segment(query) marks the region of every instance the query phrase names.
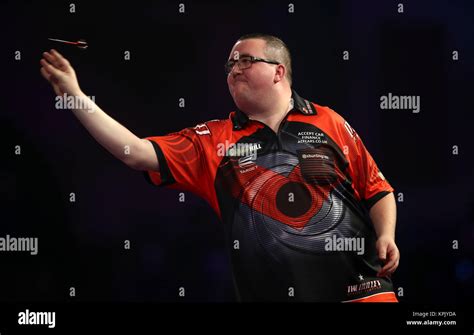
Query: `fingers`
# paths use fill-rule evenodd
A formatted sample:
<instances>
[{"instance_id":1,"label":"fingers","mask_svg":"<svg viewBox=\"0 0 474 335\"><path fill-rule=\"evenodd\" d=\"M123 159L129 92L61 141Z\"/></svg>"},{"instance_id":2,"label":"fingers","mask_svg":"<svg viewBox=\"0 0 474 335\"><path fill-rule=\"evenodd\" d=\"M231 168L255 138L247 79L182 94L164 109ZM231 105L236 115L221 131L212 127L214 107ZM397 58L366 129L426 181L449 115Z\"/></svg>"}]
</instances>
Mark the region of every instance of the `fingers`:
<instances>
[{"instance_id":1,"label":"fingers","mask_svg":"<svg viewBox=\"0 0 474 335\"><path fill-rule=\"evenodd\" d=\"M55 61L59 64L59 68L65 70L69 68L70 64L68 60L62 56L59 52L54 49L51 49L51 54L55 59Z\"/></svg>"},{"instance_id":2,"label":"fingers","mask_svg":"<svg viewBox=\"0 0 474 335\"><path fill-rule=\"evenodd\" d=\"M386 248L387 246L386 245L384 246L379 247L378 254L379 259L383 260L384 262L386 259Z\"/></svg>"},{"instance_id":3,"label":"fingers","mask_svg":"<svg viewBox=\"0 0 474 335\"><path fill-rule=\"evenodd\" d=\"M56 68L65 72L69 72L68 71L70 67L70 64L67 59L64 58L60 53L53 49L51 49L50 52L45 52L44 51L43 56L50 64Z\"/></svg>"},{"instance_id":4,"label":"fingers","mask_svg":"<svg viewBox=\"0 0 474 335\"><path fill-rule=\"evenodd\" d=\"M392 275L394 273L398 266L398 261L395 261L393 265L391 266L388 265L388 264L376 275L379 277L383 277Z\"/></svg>"},{"instance_id":5,"label":"fingers","mask_svg":"<svg viewBox=\"0 0 474 335\"><path fill-rule=\"evenodd\" d=\"M50 51L57 57L64 59L65 59L64 56L55 49L51 49Z\"/></svg>"},{"instance_id":6,"label":"fingers","mask_svg":"<svg viewBox=\"0 0 474 335\"><path fill-rule=\"evenodd\" d=\"M60 65L56 57L51 54L52 53L47 52L43 52L43 57L51 64L55 67L59 69L60 69Z\"/></svg>"},{"instance_id":7,"label":"fingers","mask_svg":"<svg viewBox=\"0 0 474 335\"><path fill-rule=\"evenodd\" d=\"M399 255L397 250L392 250L389 254L389 258L388 260L383 267L379 272L377 275L380 277L391 275L397 268L399 264Z\"/></svg>"},{"instance_id":8,"label":"fingers","mask_svg":"<svg viewBox=\"0 0 474 335\"><path fill-rule=\"evenodd\" d=\"M41 59L40 63L48 74L50 75L49 77L51 80L51 75L54 76L58 77L61 75L61 71L56 68L49 63L44 59Z\"/></svg>"},{"instance_id":9,"label":"fingers","mask_svg":"<svg viewBox=\"0 0 474 335\"><path fill-rule=\"evenodd\" d=\"M387 263L386 259L387 249L388 246L387 243L383 243L383 241L378 241L376 246L377 250L377 254L379 259L383 262L384 266L378 273L377 276L384 276L385 274L385 270L384 272Z\"/></svg>"},{"instance_id":10,"label":"fingers","mask_svg":"<svg viewBox=\"0 0 474 335\"><path fill-rule=\"evenodd\" d=\"M386 270L387 273L389 274L393 274L397 268L399 264L399 260L397 259L394 263L394 265Z\"/></svg>"},{"instance_id":11,"label":"fingers","mask_svg":"<svg viewBox=\"0 0 474 335\"><path fill-rule=\"evenodd\" d=\"M380 271L380 276L384 276L385 275L390 274L390 269L391 269L395 266L396 260L394 259L390 259L383 267Z\"/></svg>"},{"instance_id":12,"label":"fingers","mask_svg":"<svg viewBox=\"0 0 474 335\"><path fill-rule=\"evenodd\" d=\"M49 82L51 81L51 74L47 72L45 68L43 67L41 67L40 71L43 77Z\"/></svg>"}]
</instances>

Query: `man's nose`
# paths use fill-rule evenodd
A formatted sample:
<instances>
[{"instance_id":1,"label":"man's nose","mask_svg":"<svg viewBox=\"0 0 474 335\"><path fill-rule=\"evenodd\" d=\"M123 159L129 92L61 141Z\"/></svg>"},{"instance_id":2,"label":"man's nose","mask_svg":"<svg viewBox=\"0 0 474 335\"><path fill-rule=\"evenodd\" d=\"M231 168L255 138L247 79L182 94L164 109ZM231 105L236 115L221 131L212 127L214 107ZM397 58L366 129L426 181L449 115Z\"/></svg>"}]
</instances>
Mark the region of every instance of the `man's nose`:
<instances>
[{"instance_id":1,"label":"man's nose","mask_svg":"<svg viewBox=\"0 0 474 335\"><path fill-rule=\"evenodd\" d=\"M238 65L238 61L237 63L236 61L232 68L230 74L231 72L231 74L235 79L235 76L242 73L242 71Z\"/></svg>"}]
</instances>

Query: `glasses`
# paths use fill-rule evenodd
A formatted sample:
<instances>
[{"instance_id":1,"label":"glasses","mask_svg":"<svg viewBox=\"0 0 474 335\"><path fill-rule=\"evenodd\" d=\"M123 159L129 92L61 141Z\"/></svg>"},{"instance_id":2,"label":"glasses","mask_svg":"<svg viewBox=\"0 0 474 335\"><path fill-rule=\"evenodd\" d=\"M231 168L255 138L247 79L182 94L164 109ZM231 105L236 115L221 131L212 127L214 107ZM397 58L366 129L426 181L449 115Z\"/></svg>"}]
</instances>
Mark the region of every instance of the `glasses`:
<instances>
[{"instance_id":1,"label":"glasses","mask_svg":"<svg viewBox=\"0 0 474 335\"><path fill-rule=\"evenodd\" d=\"M260 58L252 56L246 56L239 57L239 59L233 59L228 61L225 65L225 71L226 75L230 74L233 68L236 63L240 70L243 70L251 67L252 64L258 62L265 62L265 63L278 65L281 63L274 61Z\"/></svg>"}]
</instances>

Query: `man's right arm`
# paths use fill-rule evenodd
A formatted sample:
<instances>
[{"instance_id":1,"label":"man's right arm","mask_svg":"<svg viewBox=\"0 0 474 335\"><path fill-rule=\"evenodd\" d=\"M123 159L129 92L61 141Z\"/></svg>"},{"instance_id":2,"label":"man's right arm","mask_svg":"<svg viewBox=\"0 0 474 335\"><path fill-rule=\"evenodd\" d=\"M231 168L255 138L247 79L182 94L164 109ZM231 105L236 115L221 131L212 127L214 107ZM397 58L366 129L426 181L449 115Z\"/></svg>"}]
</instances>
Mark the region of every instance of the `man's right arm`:
<instances>
[{"instance_id":1,"label":"man's right arm","mask_svg":"<svg viewBox=\"0 0 474 335\"><path fill-rule=\"evenodd\" d=\"M43 53L41 73L51 84L56 94L62 96L65 94L76 97L76 101L81 98L81 106L87 106L87 108L81 109L72 109L73 113L93 137L106 149L113 155L130 167L137 170L152 170L159 171L159 163L153 146L148 140L139 138L126 128L108 115L80 90L75 71L67 60L55 50L50 50L52 51Z\"/></svg>"}]
</instances>

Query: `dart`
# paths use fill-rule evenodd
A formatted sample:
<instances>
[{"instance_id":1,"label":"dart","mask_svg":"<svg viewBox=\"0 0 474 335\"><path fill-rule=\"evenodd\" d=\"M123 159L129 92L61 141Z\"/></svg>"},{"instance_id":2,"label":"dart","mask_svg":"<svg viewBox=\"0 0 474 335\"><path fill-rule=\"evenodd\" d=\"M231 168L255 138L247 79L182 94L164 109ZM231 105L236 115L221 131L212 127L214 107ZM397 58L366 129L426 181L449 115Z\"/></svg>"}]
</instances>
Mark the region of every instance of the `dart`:
<instances>
[{"instance_id":1,"label":"dart","mask_svg":"<svg viewBox=\"0 0 474 335\"><path fill-rule=\"evenodd\" d=\"M48 38L49 40L66 44L73 45L74 45L81 49L86 49L88 46L86 41L81 39L82 40L75 41L77 42L72 41L68 41L59 39Z\"/></svg>"}]
</instances>

